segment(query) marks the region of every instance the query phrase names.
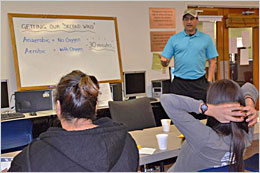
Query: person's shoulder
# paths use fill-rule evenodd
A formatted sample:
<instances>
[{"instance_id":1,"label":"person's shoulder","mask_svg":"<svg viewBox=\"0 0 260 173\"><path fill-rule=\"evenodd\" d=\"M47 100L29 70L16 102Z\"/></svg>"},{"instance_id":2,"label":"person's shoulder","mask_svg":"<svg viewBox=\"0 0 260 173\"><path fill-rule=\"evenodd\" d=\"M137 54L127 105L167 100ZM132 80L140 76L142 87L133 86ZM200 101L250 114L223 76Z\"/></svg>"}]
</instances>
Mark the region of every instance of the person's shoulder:
<instances>
[{"instance_id":1,"label":"person's shoulder","mask_svg":"<svg viewBox=\"0 0 260 173\"><path fill-rule=\"evenodd\" d=\"M104 129L116 132L116 131L120 132L118 131L123 131L123 133L127 132L127 127L124 123L115 121L108 117L103 117L101 118L100 118L94 121L94 124L99 126L98 127L97 129L99 132L103 132Z\"/></svg>"},{"instance_id":2,"label":"person's shoulder","mask_svg":"<svg viewBox=\"0 0 260 173\"><path fill-rule=\"evenodd\" d=\"M204 32L198 31L198 33L202 36L208 36L210 35Z\"/></svg>"},{"instance_id":3,"label":"person's shoulder","mask_svg":"<svg viewBox=\"0 0 260 173\"><path fill-rule=\"evenodd\" d=\"M184 31L182 31L177 33L176 33L170 37L184 37L185 35Z\"/></svg>"},{"instance_id":4,"label":"person's shoulder","mask_svg":"<svg viewBox=\"0 0 260 173\"><path fill-rule=\"evenodd\" d=\"M176 43L176 41L180 41L181 37L182 38L186 36L182 33L184 32L178 32L180 33L176 33L172 35L169 39L169 41L173 41L171 42Z\"/></svg>"},{"instance_id":5,"label":"person's shoulder","mask_svg":"<svg viewBox=\"0 0 260 173\"><path fill-rule=\"evenodd\" d=\"M200 36L207 39L211 39L210 35L206 33L198 31Z\"/></svg>"},{"instance_id":6,"label":"person's shoulder","mask_svg":"<svg viewBox=\"0 0 260 173\"><path fill-rule=\"evenodd\" d=\"M95 120L94 119L94 124L98 125L102 125L108 123L112 123L112 119L111 119L107 117L103 117L99 118Z\"/></svg>"}]
</instances>

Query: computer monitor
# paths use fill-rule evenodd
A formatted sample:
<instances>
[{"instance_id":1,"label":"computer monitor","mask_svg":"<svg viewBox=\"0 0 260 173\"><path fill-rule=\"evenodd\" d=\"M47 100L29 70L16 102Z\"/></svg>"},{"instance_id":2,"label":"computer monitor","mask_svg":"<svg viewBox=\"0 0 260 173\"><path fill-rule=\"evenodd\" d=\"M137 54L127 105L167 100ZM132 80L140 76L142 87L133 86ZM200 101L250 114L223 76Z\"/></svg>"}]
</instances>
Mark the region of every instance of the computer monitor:
<instances>
[{"instance_id":1,"label":"computer monitor","mask_svg":"<svg viewBox=\"0 0 260 173\"><path fill-rule=\"evenodd\" d=\"M129 72L124 72L124 94L127 99L127 97L130 99L135 98L138 96L146 96L146 84L145 86L146 75L145 71L127 71Z\"/></svg>"},{"instance_id":2,"label":"computer monitor","mask_svg":"<svg viewBox=\"0 0 260 173\"><path fill-rule=\"evenodd\" d=\"M8 80L1 80L1 112L9 111L10 110L9 97L8 82Z\"/></svg>"}]
</instances>

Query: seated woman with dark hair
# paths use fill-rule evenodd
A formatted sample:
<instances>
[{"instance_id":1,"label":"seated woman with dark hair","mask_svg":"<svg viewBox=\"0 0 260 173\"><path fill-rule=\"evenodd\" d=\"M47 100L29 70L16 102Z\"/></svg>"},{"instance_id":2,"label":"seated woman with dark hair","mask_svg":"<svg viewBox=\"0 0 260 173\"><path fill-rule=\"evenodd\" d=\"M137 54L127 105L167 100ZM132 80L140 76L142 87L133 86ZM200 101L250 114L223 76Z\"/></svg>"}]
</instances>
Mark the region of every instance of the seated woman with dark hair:
<instances>
[{"instance_id":1,"label":"seated woman with dark hair","mask_svg":"<svg viewBox=\"0 0 260 173\"><path fill-rule=\"evenodd\" d=\"M53 171L58 172L66 171L67 172L88 172L92 171L97 172L119 171L121 172L125 171L130 172L137 171L139 164L139 156L136 144L132 137L128 134L127 127L123 124L114 122L108 118L102 118L95 120L97 108L97 99L99 92L99 87L95 77L86 75L80 71L74 71L61 78L57 86L56 103L56 109L57 115L61 123L62 128L56 127L52 127L43 133L19 154L14 158L9 171L36 172L40 171L49 172Z\"/></svg>"},{"instance_id":2,"label":"seated woman with dark hair","mask_svg":"<svg viewBox=\"0 0 260 173\"><path fill-rule=\"evenodd\" d=\"M220 80L210 85L207 94L207 104L205 104L200 100L196 100L188 97L172 94L166 94L161 96L161 102L165 110L176 126L185 137L181 150L176 162L168 171L174 171L178 172L189 171L189 172L202 170L208 168L230 165L230 170L237 171L244 171L243 158L243 154L246 148L250 146L253 139L253 134L254 130L253 126L256 122L257 117L255 108L255 104L258 96L258 92L252 84L246 83L241 89L238 84L230 80ZM205 113L208 117L206 126L187 112Z\"/></svg>"}]
</instances>

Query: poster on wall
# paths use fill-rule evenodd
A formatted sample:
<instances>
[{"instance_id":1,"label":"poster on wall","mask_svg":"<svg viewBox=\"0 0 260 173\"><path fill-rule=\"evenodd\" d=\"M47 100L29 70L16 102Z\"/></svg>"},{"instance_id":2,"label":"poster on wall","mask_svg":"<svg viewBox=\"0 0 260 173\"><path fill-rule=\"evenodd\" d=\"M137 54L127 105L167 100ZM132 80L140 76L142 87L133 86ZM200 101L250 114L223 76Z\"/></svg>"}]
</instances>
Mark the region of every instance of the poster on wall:
<instances>
[{"instance_id":1,"label":"poster on wall","mask_svg":"<svg viewBox=\"0 0 260 173\"><path fill-rule=\"evenodd\" d=\"M251 39L250 34L248 31L242 31L241 36L242 34L242 41L243 47L250 47L251 46L250 41L250 37Z\"/></svg>"},{"instance_id":2,"label":"poster on wall","mask_svg":"<svg viewBox=\"0 0 260 173\"><path fill-rule=\"evenodd\" d=\"M151 48L151 52L162 52L168 40L172 35L176 33L176 31L152 31L150 32Z\"/></svg>"},{"instance_id":3,"label":"poster on wall","mask_svg":"<svg viewBox=\"0 0 260 173\"><path fill-rule=\"evenodd\" d=\"M229 54L235 53L239 53L237 51L237 38L235 37L230 37L229 40Z\"/></svg>"},{"instance_id":4,"label":"poster on wall","mask_svg":"<svg viewBox=\"0 0 260 173\"><path fill-rule=\"evenodd\" d=\"M149 8L150 24L150 29L154 29L169 28L176 28L175 17L175 9L173 8Z\"/></svg>"},{"instance_id":5,"label":"poster on wall","mask_svg":"<svg viewBox=\"0 0 260 173\"><path fill-rule=\"evenodd\" d=\"M162 68L162 67L159 54L157 53L153 53L153 59L152 66L152 70L161 70Z\"/></svg>"},{"instance_id":6,"label":"poster on wall","mask_svg":"<svg viewBox=\"0 0 260 173\"><path fill-rule=\"evenodd\" d=\"M240 52L241 50L240 55L240 65L249 65L249 54L248 49L241 49Z\"/></svg>"}]
</instances>

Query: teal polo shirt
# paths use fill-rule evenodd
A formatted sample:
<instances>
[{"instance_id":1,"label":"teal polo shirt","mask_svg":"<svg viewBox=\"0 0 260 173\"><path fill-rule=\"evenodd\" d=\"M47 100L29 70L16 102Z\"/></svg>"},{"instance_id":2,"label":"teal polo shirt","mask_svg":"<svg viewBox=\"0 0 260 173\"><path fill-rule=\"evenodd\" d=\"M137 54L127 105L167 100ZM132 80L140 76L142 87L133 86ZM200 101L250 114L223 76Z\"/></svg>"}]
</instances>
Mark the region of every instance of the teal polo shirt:
<instances>
[{"instance_id":1,"label":"teal polo shirt","mask_svg":"<svg viewBox=\"0 0 260 173\"><path fill-rule=\"evenodd\" d=\"M206 60L219 56L212 40L208 34L203 33L196 30L195 34L191 36L185 33L185 29L183 31L174 35L170 37L162 53L163 57L170 59L174 56L174 65L175 71L173 75L185 79L197 79L203 76L206 72L205 70Z\"/></svg>"}]
</instances>

